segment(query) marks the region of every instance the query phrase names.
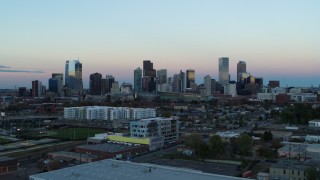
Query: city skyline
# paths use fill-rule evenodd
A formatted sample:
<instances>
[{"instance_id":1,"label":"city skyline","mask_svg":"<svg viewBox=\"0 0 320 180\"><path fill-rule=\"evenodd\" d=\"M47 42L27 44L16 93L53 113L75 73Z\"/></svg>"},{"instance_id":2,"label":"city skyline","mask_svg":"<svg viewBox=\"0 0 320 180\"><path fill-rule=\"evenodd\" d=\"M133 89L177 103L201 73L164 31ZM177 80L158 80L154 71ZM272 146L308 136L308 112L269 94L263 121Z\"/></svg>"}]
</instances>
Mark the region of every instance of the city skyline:
<instances>
[{"instance_id":1,"label":"city skyline","mask_svg":"<svg viewBox=\"0 0 320 180\"><path fill-rule=\"evenodd\" d=\"M104 1L83 1L71 2L59 1L49 2L33 1L29 2L15 1L0 2L0 19L3 25L0 36L1 41L0 50L0 88L6 88L11 89L23 86L30 88L32 80L39 80L48 87L48 81L52 73L64 73L64 64L66 60L79 59L83 65L83 80L85 89L89 87L89 75L98 71L104 78L107 73L113 75L117 81L133 83L133 70L138 67L142 68L142 61L148 59L152 61L156 70L167 69L169 78L181 70L194 69L196 74L196 83L203 83L203 77L209 75L217 81L218 77L218 57L229 57L231 80L236 80L236 64L240 61L245 61L247 65L247 71L255 76L264 78L264 82L271 80L280 80L282 86L319 86L320 82L320 56L317 50L320 45L320 28L318 7L320 2L316 1L301 2L297 1L277 1L259 2L249 1L240 2L228 1L224 2L214 1L141 1L137 2L125 1L118 2Z\"/></svg>"}]
</instances>

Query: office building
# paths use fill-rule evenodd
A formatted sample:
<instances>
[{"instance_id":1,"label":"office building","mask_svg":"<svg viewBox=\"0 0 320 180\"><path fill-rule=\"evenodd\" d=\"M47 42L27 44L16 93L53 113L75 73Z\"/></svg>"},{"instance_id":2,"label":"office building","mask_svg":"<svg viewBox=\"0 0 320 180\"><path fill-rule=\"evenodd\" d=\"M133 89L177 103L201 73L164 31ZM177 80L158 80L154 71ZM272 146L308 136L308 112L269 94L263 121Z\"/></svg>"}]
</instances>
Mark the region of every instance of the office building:
<instances>
[{"instance_id":1,"label":"office building","mask_svg":"<svg viewBox=\"0 0 320 180\"><path fill-rule=\"evenodd\" d=\"M112 83L112 86L110 92L112 95L120 94L120 87L118 82L116 81Z\"/></svg>"},{"instance_id":2,"label":"office building","mask_svg":"<svg viewBox=\"0 0 320 180\"><path fill-rule=\"evenodd\" d=\"M156 89L156 85L155 81L156 75L156 71L157 70L153 69L153 63L149 60L144 60L143 63L143 91L152 92L154 92Z\"/></svg>"},{"instance_id":3,"label":"office building","mask_svg":"<svg viewBox=\"0 0 320 180\"><path fill-rule=\"evenodd\" d=\"M186 73L181 70L180 69L180 73L176 74L175 73L173 77L172 78L172 83L171 81L172 88L172 92L186 92Z\"/></svg>"},{"instance_id":4,"label":"office building","mask_svg":"<svg viewBox=\"0 0 320 180\"><path fill-rule=\"evenodd\" d=\"M58 94L58 79L54 78L50 78L48 82L49 87L49 91L54 93Z\"/></svg>"},{"instance_id":5,"label":"office building","mask_svg":"<svg viewBox=\"0 0 320 180\"><path fill-rule=\"evenodd\" d=\"M211 94L212 94L216 91L220 89L217 87L217 83L215 79L211 79Z\"/></svg>"},{"instance_id":6,"label":"office building","mask_svg":"<svg viewBox=\"0 0 320 180\"><path fill-rule=\"evenodd\" d=\"M26 87L19 87L18 91L19 93L19 97L24 97L28 96L28 93Z\"/></svg>"},{"instance_id":7,"label":"office building","mask_svg":"<svg viewBox=\"0 0 320 180\"><path fill-rule=\"evenodd\" d=\"M101 83L102 75L99 73L95 73L90 75L90 80L89 84L90 92L91 95L101 95L102 89Z\"/></svg>"},{"instance_id":8,"label":"office building","mask_svg":"<svg viewBox=\"0 0 320 180\"><path fill-rule=\"evenodd\" d=\"M106 93L111 93L112 84L115 82L115 78L111 75L106 75Z\"/></svg>"},{"instance_id":9,"label":"office building","mask_svg":"<svg viewBox=\"0 0 320 180\"><path fill-rule=\"evenodd\" d=\"M232 83L224 85L224 95L230 95L231 97L235 97L237 96L236 83Z\"/></svg>"},{"instance_id":10,"label":"office building","mask_svg":"<svg viewBox=\"0 0 320 180\"><path fill-rule=\"evenodd\" d=\"M180 87L179 92L185 92L186 90L186 73L181 70L180 69L179 78L179 89Z\"/></svg>"},{"instance_id":11,"label":"office building","mask_svg":"<svg viewBox=\"0 0 320 180\"><path fill-rule=\"evenodd\" d=\"M180 92L181 88L180 87L180 78L179 74L175 74L173 75L172 84L172 91L175 92Z\"/></svg>"},{"instance_id":12,"label":"office building","mask_svg":"<svg viewBox=\"0 0 320 180\"><path fill-rule=\"evenodd\" d=\"M36 81L32 81L32 97L42 97L42 82L38 80L34 80Z\"/></svg>"},{"instance_id":13,"label":"office building","mask_svg":"<svg viewBox=\"0 0 320 180\"><path fill-rule=\"evenodd\" d=\"M212 83L211 85L212 81L211 77L212 76L208 75L204 77L204 84L206 91L205 89L205 94L206 96L210 96L212 93Z\"/></svg>"},{"instance_id":14,"label":"office building","mask_svg":"<svg viewBox=\"0 0 320 180\"><path fill-rule=\"evenodd\" d=\"M103 95L107 94L106 83L106 79L103 79L102 77L101 82L101 94Z\"/></svg>"},{"instance_id":15,"label":"office building","mask_svg":"<svg viewBox=\"0 0 320 180\"><path fill-rule=\"evenodd\" d=\"M223 57L219 58L219 82L221 85L225 85L228 84L230 79L229 78L229 58L227 57Z\"/></svg>"},{"instance_id":16,"label":"office building","mask_svg":"<svg viewBox=\"0 0 320 180\"><path fill-rule=\"evenodd\" d=\"M186 88L188 88L194 90L193 87L195 83L195 71L192 69L190 69L186 71Z\"/></svg>"},{"instance_id":17,"label":"office building","mask_svg":"<svg viewBox=\"0 0 320 180\"><path fill-rule=\"evenodd\" d=\"M58 95L62 95L63 91L63 80L64 76L63 78L63 73L52 73L52 78L58 79L57 80L57 91Z\"/></svg>"},{"instance_id":18,"label":"office building","mask_svg":"<svg viewBox=\"0 0 320 180\"><path fill-rule=\"evenodd\" d=\"M73 89L74 94L79 95L81 95L83 92L82 72L82 62L81 64L79 60L68 60L67 62L66 60L65 73L65 87L70 88L72 91Z\"/></svg>"},{"instance_id":19,"label":"office building","mask_svg":"<svg viewBox=\"0 0 320 180\"><path fill-rule=\"evenodd\" d=\"M158 70L157 73L157 84L166 84L167 82L167 69L160 69L162 70Z\"/></svg>"},{"instance_id":20,"label":"office building","mask_svg":"<svg viewBox=\"0 0 320 180\"><path fill-rule=\"evenodd\" d=\"M244 61L239 61L237 64L237 80L239 83L242 73L246 73L246 62Z\"/></svg>"},{"instance_id":21,"label":"office building","mask_svg":"<svg viewBox=\"0 0 320 180\"><path fill-rule=\"evenodd\" d=\"M136 93L138 93L142 92L142 71L140 67L139 67L135 69L134 72L134 89Z\"/></svg>"}]
</instances>

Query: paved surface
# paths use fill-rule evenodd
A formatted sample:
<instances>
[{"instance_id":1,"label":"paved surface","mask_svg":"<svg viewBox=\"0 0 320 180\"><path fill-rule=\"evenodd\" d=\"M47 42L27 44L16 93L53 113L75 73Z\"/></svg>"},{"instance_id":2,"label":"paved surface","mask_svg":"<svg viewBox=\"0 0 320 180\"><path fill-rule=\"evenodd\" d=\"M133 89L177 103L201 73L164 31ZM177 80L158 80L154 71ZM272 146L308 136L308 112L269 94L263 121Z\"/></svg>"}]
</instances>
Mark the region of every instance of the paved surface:
<instances>
[{"instance_id":1,"label":"paved surface","mask_svg":"<svg viewBox=\"0 0 320 180\"><path fill-rule=\"evenodd\" d=\"M136 157L130 161L133 161L131 162L143 163L148 162L152 160L161 158L163 155L176 152L177 150L177 146L175 145L176 146L169 147L165 149L149 153L146 154L138 157Z\"/></svg>"},{"instance_id":2,"label":"paved surface","mask_svg":"<svg viewBox=\"0 0 320 180\"><path fill-rule=\"evenodd\" d=\"M3 180L25 180L29 179L29 176L35 174L39 173L39 169L36 167L36 163L32 163L24 166L19 167L19 171L14 173L9 174L0 176L0 179Z\"/></svg>"},{"instance_id":3,"label":"paved surface","mask_svg":"<svg viewBox=\"0 0 320 180\"><path fill-rule=\"evenodd\" d=\"M150 161L150 163L167 166L192 169L201 171L206 173L210 173L222 175L233 176L237 175L240 172L238 171L237 170L237 166L235 165L230 165L217 163L213 163L197 161L186 160L176 159L156 159L158 160L154 160Z\"/></svg>"}]
</instances>

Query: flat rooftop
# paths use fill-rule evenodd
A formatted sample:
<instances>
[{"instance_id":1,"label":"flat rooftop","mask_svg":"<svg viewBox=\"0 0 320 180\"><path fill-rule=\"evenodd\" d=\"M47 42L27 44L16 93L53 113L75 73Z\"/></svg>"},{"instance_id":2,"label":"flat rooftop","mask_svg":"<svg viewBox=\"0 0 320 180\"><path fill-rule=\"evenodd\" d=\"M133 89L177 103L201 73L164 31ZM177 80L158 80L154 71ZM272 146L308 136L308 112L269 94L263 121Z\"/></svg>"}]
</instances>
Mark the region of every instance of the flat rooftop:
<instances>
[{"instance_id":1,"label":"flat rooftop","mask_svg":"<svg viewBox=\"0 0 320 180\"><path fill-rule=\"evenodd\" d=\"M106 143L104 144L86 145L78 146L78 148L92 150L104 152L108 152L112 153L121 151L126 150L134 149L140 146L136 145L128 145L117 143Z\"/></svg>"},{"instance_id":2,"label":"flat rooftop","mask_svg":"<svg viewBox=\"0 0 320 180\"><path fill-rule=\"evenodd\" d=\"M30 176L30 180L53 180L57 179L62 180L68 180L72 179L83 180L101 179L108 180L120 180L124 179L131 180L161 180L165 179L172 180L170 179L179 180L193 180L197 179L206 180L238 180L243 178L234 177L218 175L214 174L203 173L199 171L191 170L187 169L175 168L151 164L142 164L108 159L106 160L98 161L91 163L84 164L63 169L49 172L45 173L37 174Z\"/></svg>"}]
</instances>

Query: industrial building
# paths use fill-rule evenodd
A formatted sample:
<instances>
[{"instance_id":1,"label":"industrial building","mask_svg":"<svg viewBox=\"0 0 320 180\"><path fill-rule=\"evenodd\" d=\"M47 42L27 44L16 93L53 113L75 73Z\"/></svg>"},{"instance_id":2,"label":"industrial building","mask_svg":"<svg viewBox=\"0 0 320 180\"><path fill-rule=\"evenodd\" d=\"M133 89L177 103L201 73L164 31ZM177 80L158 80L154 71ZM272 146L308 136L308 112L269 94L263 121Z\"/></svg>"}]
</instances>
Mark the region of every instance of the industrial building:
<instances>
[{"instance_id":1,"label":"industrial building","mask_svg":"<svg viewBox=\"0 0 320 180\"><path fill-rule=\"evenodd\" d=\"M18 169L18 160L14 158L3 156L4 157L0 157L0 176L8 173L16 172Z\"/></svg>"},{"instance_id":2,"label":"industrial building","mask_svg":"<svg viewBox=\"0 0 320 180\"><path fill-rule=\"evenodd\" d=\"M127 143L117 142L109 142L111 143L100 144L90 145L86 145L78 146L75 148L75 152L85 154L90 154L97 155L99 159L115 158L119 159L121 158L128 159L134 156L148 152L148 146L144 145Z\"/></svg>"},{"instance_id":3,"label":"industrial building","mask_svg":"<svg viewBox=\"0 0 320 180\"><path fill-rule=\"evenodd\" d=\"M150 179L155 180L171 179L180 180L193 180L197 179L206 180L240 180L244 178L227 176L212 174L205 173L198 171L187 169L169 167L151 164L138 163L134 163L126 161L120 161L108 159L109 160L96 161L96 162L84 164L50 172L32 175L29 179L32 180L44 180L55 179L64 180L81 179L85 180L100 179L108 180L123 179L150 180Z\"/></svg>"}]
</instances>

